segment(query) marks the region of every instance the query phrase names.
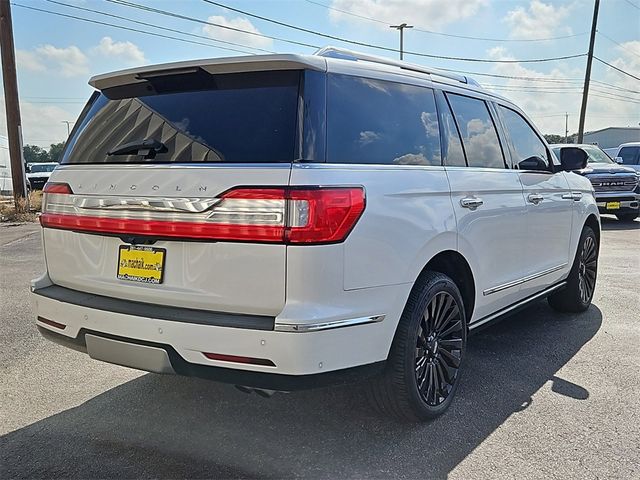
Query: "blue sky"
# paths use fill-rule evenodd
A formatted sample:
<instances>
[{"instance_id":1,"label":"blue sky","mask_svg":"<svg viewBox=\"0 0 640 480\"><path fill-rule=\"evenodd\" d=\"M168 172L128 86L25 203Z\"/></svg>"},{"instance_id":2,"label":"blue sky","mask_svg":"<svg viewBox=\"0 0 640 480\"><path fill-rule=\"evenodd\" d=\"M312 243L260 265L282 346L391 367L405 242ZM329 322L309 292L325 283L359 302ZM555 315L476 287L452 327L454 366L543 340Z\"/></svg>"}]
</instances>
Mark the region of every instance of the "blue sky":
<instances>
[{"instance_id":1,"label":"blue sky","mask_svg":"<svg viewBox=\"0 0 640 480\"><path fill-rule=\"evenodd\" d=\"M91 90L86 81L92 75L132 66L200 58L243 55L222 46L250 53L278 52L313 53L312 48L158 14L103 0L14 0L13 17L25 142L44 146L65 139L67 130L63 120L75 120ZM347 39L392 48L398 48L398 32L389 28L388 24L406 22L416 27L405 34L405 50L436 55L495 60L544 58L587 53L594 0L385 0L224 0L219 3L265 17ZM577 130L581 85L586 57L542 63L494 63L445 60L406 55L406 61L485 74L533 78L537 81L475 75L480 83L514 100L528 112L545 133L564 133L564 112L569 112L569 132ZM345 43L294 30L198 0L127 0L133 3L261 34L319 46L330 44L396 58L397 53ZM636 76L640 76L640 0L602 0L595 51L598 57ZM594 62L593 77L596 81L588 112L587 129L638 124L640 120L640 81L624 75L598 62ZM182 42L31 10L18 5L71 15L202 43L207 45ZM466 39L433 34L425 31L434 32L493 40ZM102 12L132 20L108 17L95 12ZM239 45L221 44L215 40L231 42Z\"/></svg>"}]
</instances>

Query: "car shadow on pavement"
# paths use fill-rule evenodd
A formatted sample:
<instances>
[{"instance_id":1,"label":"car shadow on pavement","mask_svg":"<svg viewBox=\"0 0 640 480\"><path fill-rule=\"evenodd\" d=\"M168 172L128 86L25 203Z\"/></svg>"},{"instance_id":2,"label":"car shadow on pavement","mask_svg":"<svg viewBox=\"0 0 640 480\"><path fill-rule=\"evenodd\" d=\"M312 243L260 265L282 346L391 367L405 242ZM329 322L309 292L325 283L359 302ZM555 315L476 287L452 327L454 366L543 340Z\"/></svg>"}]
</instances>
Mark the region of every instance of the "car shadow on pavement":
<instances>
[{"instance_id":1,"label":"car shadow on pavement","mask_svg":"<svg viewBox=\"0 0 640 480\"><path fill-rule=\"evenodd\" d=\"M601 225L602 229L607 231L612 230L633 230L640 229L640 218L638 218L633 221L629 221L625 222L621 221L614 217L601 216Z\"/></svg>"},{"instance_id":2,"label":"car shadow on pavement","mask_svg":"<svg viewBox=\"0 0 640 480\"><path fill-rule=\"evenodd\" d=\"M311 477L320 478L375 477L444 478L510 416L531 406L533 395L548 381L553 392L579 402L589 396L588 388L556 377L556 373L599 331L603 315L595 305L581 315L559 315L542 302L470 337L465 369L458 394L447 414L428 424L401 423L381 417L368 406L365 390L355 385L276 395L269 399L239 392L234 387L196 379L148 374L107 391L81 405L0 437L0 478L22 477L111 478L272 478Z\"/></svg>"}]
</instances>

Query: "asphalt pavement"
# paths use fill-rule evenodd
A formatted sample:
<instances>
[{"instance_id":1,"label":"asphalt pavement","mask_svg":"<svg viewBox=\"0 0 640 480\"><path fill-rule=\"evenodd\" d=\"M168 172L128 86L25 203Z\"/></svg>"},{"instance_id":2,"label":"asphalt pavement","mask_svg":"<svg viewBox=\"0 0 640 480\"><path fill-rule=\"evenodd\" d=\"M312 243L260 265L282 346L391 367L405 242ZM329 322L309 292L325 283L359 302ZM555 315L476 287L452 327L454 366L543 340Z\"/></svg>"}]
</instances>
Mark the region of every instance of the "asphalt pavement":
<instances>
[{"instance_id":1,"label":"asphalt pavement","mask_svg":"<svg viewBox=\"0 0 640 480\"><path fill-rule=\"evenodd\" d=\"M29 281L44 271L39 228L32 224L13 226L0 225L0 459L0 478L421 478L481 479L486 478L530 478L623 479L640 478L640 221L625 225L612 218L604 218L599 277L592 307L581 315L560 315L542 302L471 337L460 389L449 411L431 424L398 423L378 416L369 406L360 385L276 395L269 399L238 392L234 387L196 379L149 374L91 360L88 356L45 341L37 332L28 295Z\"/></svg>"}]
</instances>

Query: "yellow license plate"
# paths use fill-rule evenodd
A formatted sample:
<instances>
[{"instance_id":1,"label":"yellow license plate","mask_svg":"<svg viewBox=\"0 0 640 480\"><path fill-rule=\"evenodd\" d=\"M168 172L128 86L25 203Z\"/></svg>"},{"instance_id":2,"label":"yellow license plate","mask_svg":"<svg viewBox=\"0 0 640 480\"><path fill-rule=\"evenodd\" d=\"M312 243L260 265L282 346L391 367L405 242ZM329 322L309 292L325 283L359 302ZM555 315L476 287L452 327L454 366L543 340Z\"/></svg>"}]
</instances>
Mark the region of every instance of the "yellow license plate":
<instances>
[{"instance_id":1,"label":"yellow license plate","mask_svg":"<svg viewBox=\"0 0 640 480\"><path fill-rule=\"evenodd\" d=\"M615 210L620 209L620 202L606 202L606 209L609 210Z\"/></svg>"},{"instance_id":2,"label":"yellow license plate","mask_svg":"<svg viewBox=\"0 0 640 480\"><path fill-rule=\"evenodd\" d=\"M160 284L163 280L164 266L166 250L144 246L133 246L121 245L119 248L119 253L117 275L117 279L154 284Z\"/></svg>"}]
</instances>

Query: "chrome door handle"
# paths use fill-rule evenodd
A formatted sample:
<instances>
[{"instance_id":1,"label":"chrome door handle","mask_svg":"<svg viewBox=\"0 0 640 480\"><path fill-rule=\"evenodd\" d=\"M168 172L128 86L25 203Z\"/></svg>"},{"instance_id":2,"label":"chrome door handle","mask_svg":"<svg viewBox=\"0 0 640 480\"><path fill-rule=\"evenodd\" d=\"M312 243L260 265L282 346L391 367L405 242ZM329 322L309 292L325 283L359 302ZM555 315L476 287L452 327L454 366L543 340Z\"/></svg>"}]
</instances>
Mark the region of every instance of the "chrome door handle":
<instances>
[{"instance_id":1,"label":"chrome door handle","mask_svg":"<svg viewBox=\"0 0 640 480\"><path fill-rule=\"evenodd\" d=\"M484 203L482 199L480 198L469 197L465 197L460 200L460 203L463 208L469 208L470 210L474 210L476 209Z\"/></svg>"},{"instance_id":2,"label":"chrome door handle","mask_svg":"<svg viewBox=\"0 0 640 480\"><path fill-rule=\"evenodd\" d=\"M543 201L544 199L544 197L542 195L538 194L529 194L528 197L527 196L529 202L534 204L536 205Z\"/></svg>"},{"instance_id":3,"label":"chrome door handle","mask_svg":"<svg viewBox=\"0 0 640 480\"><path fill-rule=\"evenodd\" d=\"M580 192L572 192L570 193L566 193L562 195L562 198L565 199L570 199L576 201L580 201L582 197L582 193Z\"/></svg>"}]
</instances>

